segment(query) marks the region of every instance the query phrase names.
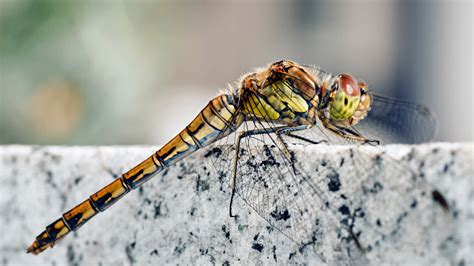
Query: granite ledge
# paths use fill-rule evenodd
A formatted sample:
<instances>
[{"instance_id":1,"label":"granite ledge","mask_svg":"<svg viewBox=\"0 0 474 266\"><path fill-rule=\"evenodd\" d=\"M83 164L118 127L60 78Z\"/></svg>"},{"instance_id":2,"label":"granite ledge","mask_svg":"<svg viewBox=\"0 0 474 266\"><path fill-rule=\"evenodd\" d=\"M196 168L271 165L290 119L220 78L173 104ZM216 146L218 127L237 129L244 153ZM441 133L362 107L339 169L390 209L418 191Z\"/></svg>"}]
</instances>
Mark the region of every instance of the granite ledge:
<instances>
[{"instance_id":1,"label":"granite ledge","mask_svg":"<svg viewBox=\"0 0 474 266\"><path fill-rule=\"evenodd\" d=\"M372 153L383 154L398 164L410 169L443 195L451 207L448 211L437 208L435 204L416 202L417 207L402 214L395 233L384 235L376 245L366 244L372 241L369 232L377 232L363 222L356 225L364 251L357 252L353 241L348 245L335 235L319 237L333 241L330 247L324 244L310 248L308 242L304 247L274 229L240 198L236 199L233 207L240 216L231 219L228 214L230 191L227 185L221 183L206 155L206 151L198 152L153 179L92 220L78 231L70 235L53 248L38 256L26 254L25 249L39 232L63 213L144 159L158 148L149 146L83 147L29 146L14 145L0 146L1 163L0 176L0 259L1 265L29 264L72 265L111 264L115 265L184 264L291 264L299 263L341 265L349 264L440 264L473 265L474 235L474 143L434 143L413 146L397 145L370 147L312 145L291 147L304 168L321 165L322 156L327 160L336 159L350 151L356 157ZM395 217L391 210L370 199L361 199L366 217ZM341 177L340 183L348 189L346 193L354 205L359 196L357 187ZM314 184L321 184L322 191L327 188L324 177ZM340 176L351 176L349 168L341 171ZM355 191L354 201L350 195L350 191ZM407 177L399 182L412 182Z\"/></svg>"}]
</instances>

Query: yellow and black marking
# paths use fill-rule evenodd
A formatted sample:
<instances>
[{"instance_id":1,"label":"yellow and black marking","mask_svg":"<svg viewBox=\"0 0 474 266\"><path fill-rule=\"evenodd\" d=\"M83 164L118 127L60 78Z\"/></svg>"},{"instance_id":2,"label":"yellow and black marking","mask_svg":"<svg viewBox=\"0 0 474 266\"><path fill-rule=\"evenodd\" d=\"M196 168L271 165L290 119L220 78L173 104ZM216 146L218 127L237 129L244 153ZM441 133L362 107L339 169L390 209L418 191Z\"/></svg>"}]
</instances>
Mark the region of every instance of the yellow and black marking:
<instances>
[{"instance_id":1,"label":"yellow and black marking","mask_svg":"<svg viewBox=\"0 0 474 266\"><path fill-rule=\"evenodd\" d=\"M129 187L124 184L123 178L118 178L113 182L108 185L91 196L90 197L94 207L100 211L104 211L123 196L130 191Z\"/></svg>"},{"instance_id":2,"label":"yellow and black marking","mask_svg":"<svg viewBox=\"0 0 474 266\"><path fill-rule=\"evenodd\" d=\"M154 154L138 165L127 172L123 174L122 178L125 184L132 189L134 189L138 187L142 184L147 181L164 168L164 164L160 163L160 159L158 155Z\"/></svg>"},{"instance_id":3,"label":"yellow and black marking","mask_svg":"<svg viewBox=\"0 0 474 266\"><path fill-rule=\"evenodd\" d=\"M278 81L269 84L255 92L250 91L243 100L244 109L244 113L258 120L268 122L274 122L284 124L290 124L295 123L300 120L309 118L312 105L312 103L307 101L301 94L295 92L296 88L292 89L290 82L285 80L286 81ZM314 116L313 111L310 115Z\"/></svg>"}]
</instances>

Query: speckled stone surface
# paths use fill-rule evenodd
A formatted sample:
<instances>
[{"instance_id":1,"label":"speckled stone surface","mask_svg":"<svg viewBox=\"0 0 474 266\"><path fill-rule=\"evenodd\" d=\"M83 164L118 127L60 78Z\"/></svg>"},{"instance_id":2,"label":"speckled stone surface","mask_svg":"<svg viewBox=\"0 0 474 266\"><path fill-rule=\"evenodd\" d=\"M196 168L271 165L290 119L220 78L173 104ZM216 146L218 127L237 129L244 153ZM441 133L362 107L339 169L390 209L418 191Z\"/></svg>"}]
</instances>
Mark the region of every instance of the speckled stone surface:
<instances>
[{"instance_id":1,"label":"speckled stone surface","mask_svg":"<svg viewBox=\"0 0 474 266\"><path fill-rule=\"evenodd\" d=\"M0 176L0 264L5 265L29 264L70 265L229 264L327 264L332 265L361 264L474 265L474 148L474 144L447 144L442 143L414 146L361 147L316 145L291 147L303 170L313 173L311 177L320 188L327 207L320 209L322 222L312 241L301 243L295 242L273 227L238 196L232 207L239 217L231 218L228 214L230 190L226 183L221 182L211 162L204 156L207 151L198 152L166 170L93 219L82 228L64 239L52 249L37 256L24 253L26 248L46 225L155 151L158 147L58 147L2 146ZM401 173L414 173L415 179L381 174L357 181L360 172L354 170L354 165L378 163L382 151L389 160L389 168L413 169ZM450 207L446 211L430 192L435 189L443 195ZM338 172L336 178L323 173L329 167ZM350 227L358 242L349 236L343 225ZM366 156L367 160L348 161ZM427 188L426 193L417 187Z\"/></svg>"}]
</instances>

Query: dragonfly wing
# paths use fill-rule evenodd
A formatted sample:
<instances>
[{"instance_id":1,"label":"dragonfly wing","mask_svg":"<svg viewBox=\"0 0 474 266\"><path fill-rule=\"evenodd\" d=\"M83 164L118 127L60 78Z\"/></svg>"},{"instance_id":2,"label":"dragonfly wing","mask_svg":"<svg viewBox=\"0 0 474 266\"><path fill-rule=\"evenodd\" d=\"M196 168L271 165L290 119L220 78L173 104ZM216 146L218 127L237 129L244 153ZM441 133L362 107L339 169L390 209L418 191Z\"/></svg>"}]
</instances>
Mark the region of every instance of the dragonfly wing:
<instances>
[{"instance_id":1,"label":"dragonfly wing","mask_svg":"<svg viewBox=\"0 0 474 266\"><path fill-rule=\"evenodd\" d=\"M355 128L367 138L380 140L382 144L393 143L401 143L412 144L430 141L435 135L437 127L437 122L435 116L424 106L384 97L373 94L373 99L368 116L359 123Z\"/></svg>"},{"instance_id":2,"label":"dragonfly wing","mask_svg":"<svg viewBox=\"0 0 474 266\"><path fill-rule=\"evenodd\" d=\"M334 249L339 251L338 257L345 256L346 260L354 259L354 252L358 252L355 242L342 240L348 237L348 233L341 233L341 225L336 216L327 208L328 202L323 191L327 186L326 177L334 174L332 169L325 172L321 170L322 175L312 176L303 173L296 163L292 163L284 151L285 147L278 142L275 134L261 134L242 139L237 165L236 182L236 193L243 201L253 209L274 228L298 245L300 252L308 250L319 257L321 261L326 262L332 260L327 254L333 254ZM233 185L233 159L236 153L234 146L230 145L217 146L216 144L209 156L213 157L214 164L231 188ZM251 130L257 128L271 128L275 125L246 122L242 130ZM352 255L347 254L347 248L341 249L341 245L351 246ZM241 210L235 209L232 214L238 215Z\"/></svg>"}]
</instances>

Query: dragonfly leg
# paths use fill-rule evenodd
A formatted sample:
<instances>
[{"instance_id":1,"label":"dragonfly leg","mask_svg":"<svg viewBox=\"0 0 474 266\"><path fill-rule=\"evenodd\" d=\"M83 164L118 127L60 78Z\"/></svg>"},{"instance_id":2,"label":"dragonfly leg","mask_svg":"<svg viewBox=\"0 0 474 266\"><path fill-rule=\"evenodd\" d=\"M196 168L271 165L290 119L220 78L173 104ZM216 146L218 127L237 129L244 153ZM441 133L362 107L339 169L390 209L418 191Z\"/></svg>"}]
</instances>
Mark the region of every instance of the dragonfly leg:
<instances>
[{"instance_id":1,"label":"dragonfly leg","mask_svg":"<svg viewBox=\"0 0 474 266\"><path fill-rule=\"evenodd\" d=\"M286 141L281 137L281 135L285 135L305 141L306 141L313 144L318 144L324 142L322 141L328 142L324 140L319 142L313 141L303 137L296 135L292 134L292 132L294 132L304 130L309 128L311 126L305 125L299 125L301 126L283 128L275 132L277 136L277 139L280 143L282 147L283 151L286 156L292 167L292 169L295 174L298 174L294 165L295 161L294 154L288 149L288 145Z\"/></svg>"},{"instance_id":2,"label":"dragonfly leg","mask_svg":"<svg viewBox=\"0 0 474 266\"><path fill-rule=\"evenodd\" d=\"M232 214L232 209L233 199L235 195L237 182L237 171L239 156L240 147L240 143L243 138L248 137L255 135L257 135L275 133L279 130L283 129L288 127L283 126L283 127L268 128L264 128L245 131L240 132L237 136L237 139L234 145L235 153L233 164L232 190L231 198L230 202L229 211L229 215L230 217L234 217L236 216Z\"/></svg>"},{"instance_id":3,"label":"dragonfly leg","mask_svg":"<svg viewBox=\"0 0 474 266\"><path fill-rule=\"evenodd\" d=\"M307 138L290 133L286 133L285 135L286 135L293 138L301 140L307 142L311 144L316 144L314 145L325 143L325 144L329 144L330 143L326 140L322 140L318 141L311 140Z\"/></svg>"},{"instance_id":4,"label":"dragonfly leg","mask_svg":"<svg viewBox=\"0 0 474 266\"><path fill-rule=\"evenodd\" d=\"M361 134L358 132L349 128L340 127L330 122L324 115L320 115L319 117L322 124L326 129L338 135L343 138L359 141L363 144L373 144L377 145L380 144L380 141L366 138Z\"/></svg>"},{"instance_id":5,"label":"dragonfly leg","mask_svg":"<svg viewBox=\"0 0 474 266\"><path fill-rule=\"evenodd\" d=\"M293 138L301 140L307 142L311 144L319 144L324 143L328 144L330 143L326 140L315 141L298 135L293 134L293 132L304 130L309 128L309 126L305 125L300 125L302 126L284 128L279 131L280 133Z\"/></svg>"}]
</instances>

